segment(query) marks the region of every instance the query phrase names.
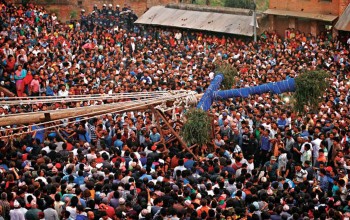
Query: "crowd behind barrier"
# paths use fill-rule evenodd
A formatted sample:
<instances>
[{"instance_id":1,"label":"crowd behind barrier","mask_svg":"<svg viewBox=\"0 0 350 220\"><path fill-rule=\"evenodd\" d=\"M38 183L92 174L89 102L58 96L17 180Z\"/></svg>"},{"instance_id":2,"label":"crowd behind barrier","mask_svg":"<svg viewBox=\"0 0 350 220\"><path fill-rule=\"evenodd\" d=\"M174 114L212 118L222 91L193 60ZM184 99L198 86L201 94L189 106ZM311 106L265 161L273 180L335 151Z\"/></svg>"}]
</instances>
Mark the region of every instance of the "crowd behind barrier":
<instances>
[{"instance_id":1,"label":"crowd behind barrier","mask_svg":"<svg viewBox=\"0 0 350 220\"><path fill-rule=\"evenodd\" d=\"M3 91L0 95L0 116L5 117L27 113L107 104L107 101L81 101L64 102L65 98L77 95L105 94L183 90L202 92L208 87L215 74L215 64L226 62L238 69L239 75L233 88L247 87L296 77L305 70L324 70L330 73L331 87L325 91L318 110L295 113L290 102L290 94L267 94L217 101L212 106L210 111L214 116L215 136L210 144L192 149L199 159L195 160L192 154L186 152L163 122L158 130L151 111L134 111L117 114L106 114L96 118L63 120L56 122L57 128L44 129L42 125L8 125L0 129L0 219L53 219L82 220L104 219L187 219L251 219L264 220L349 219L350 213L350 157L349 66L350 37L336 38L325 32L315 36L292 29L286 30L285 36L264 32L256 43L238 37L187 30L133 25L137 17L127 5L113 10L113 5L96 6L93 12L82 11L80 19L66 24L59 22L57 16L36 5L17 6L0 1L0 85L24 100L31 98L39 100L34 104L2 105L10 99ZM176 132L181 130L184 108L180 107L164 115ZM62 101L42 104L39 99L43 97L61 97Z\"/></svg>"}]
</instances>

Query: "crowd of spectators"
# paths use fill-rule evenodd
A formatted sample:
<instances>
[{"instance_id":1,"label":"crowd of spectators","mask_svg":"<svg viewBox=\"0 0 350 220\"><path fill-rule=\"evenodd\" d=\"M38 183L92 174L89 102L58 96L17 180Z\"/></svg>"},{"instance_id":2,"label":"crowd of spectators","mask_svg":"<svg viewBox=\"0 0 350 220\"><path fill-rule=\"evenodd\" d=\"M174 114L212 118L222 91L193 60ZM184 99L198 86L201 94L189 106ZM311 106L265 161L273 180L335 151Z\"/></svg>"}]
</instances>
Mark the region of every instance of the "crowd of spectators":
<instances>
[{"instance_id":1,"label":"crowd of spectators","mask_svg":"<svg viewBox=\"0 0 350 220\"><path fill-rule=\"evenodd\" d=\"M350 40L343 42L326 34L314 36L290 29L283 38L274 33L263 32L257 43L230 36L174 29L119 24L118 14L113 15L113 28L93 21L91 27L83 11L81 20L66 24L59 22L57 16L36 5L15 6L2 1L0 5L0 84L19 97L52 96L65 97L78 95L149 91L186 90L205 91L214 75L215 63L226 62L238 69L239 78L233 88L252 86L298 76L302 71L322 69L330 73L331 87L325 91L317 112L306 111L299 114L294 112L289 101L289 95L265 94L242 99L237 98L215 102L210 110L214 116L215 136L210 144L193 149L198 160L185 151L166 126L161 131L155 126L151 111L127 112L123 114L107 114L100 117L71 124L62 121L59 128L42 130L42 125L10 125L0 130L0 219L79 219L256 219L349 219L350 209L350 189L347 176L350 172L349 52ZM11 114L98 105L103 103L81 101L72 103L64 103L0 106L0 114L5 117ZM183 109L176 109L176 117L167 113L167 119L177 132L181 129ZM105 18L104 11L97 8L90 16ZM0 99L7 100L7 94L2 93Z\"/></svg>"}]
</instances>

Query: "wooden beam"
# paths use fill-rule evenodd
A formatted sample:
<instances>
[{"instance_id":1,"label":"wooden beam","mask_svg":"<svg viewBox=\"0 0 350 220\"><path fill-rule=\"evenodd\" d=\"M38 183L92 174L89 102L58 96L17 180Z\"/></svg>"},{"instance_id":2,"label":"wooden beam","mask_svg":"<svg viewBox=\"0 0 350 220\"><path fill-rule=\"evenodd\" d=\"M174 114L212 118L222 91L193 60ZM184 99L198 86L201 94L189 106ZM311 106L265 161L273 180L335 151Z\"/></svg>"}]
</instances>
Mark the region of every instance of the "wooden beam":
<instances>
[{"instance_id":1,"label":"wooden beam","mask_svg":"<svg viewBox=\"0 0 350 220\"><path fill-rule=\"evenodd\" d=\"M209 113L207 113L210 118L210 121L212 130L211 135L213 140L215 137L215 131L214 116L216 115Z\"/></svg>"},{"instance_id":2,"label":"wooden beam","mask_svg":"<svg viewBox=\"0 0 350 220\"><path fill-rule=\"evenodd\" d=\"M156 111L154 107L155 106L151 106L151 110L154 115L154 116L156 120L156 126L159 131L161 139L161 141L164 146L166 145L163 132L161 127L160 124L159 116Z\"/></svg>"},{"instance_id":3,"label":"wooden beam","mask_svg":"<svg viewBox=\"0 0 350 220\"><path fill-rule=\"evenodd\" d=\"M0 87L0 92L2 92L6 95L5 96L11 97L15 97L16 95L9 90L1 86Z\"/></svg>"},{"instance_id":4,"label":"wooden beam","mask_svg":"<svg viewBox=\"0 0 350 220\"><path fill-rule=\"evenodd\" d=\"M134 102L125 102L127 103L120 102L114 103L110 105L101 105L90 107L77 108L67 109L61 109L54 111L50 112L50 116L51 120L58 120L71 117L77 117L83 115L85 115L81 117L89 117L97 115L101 115L114 112L115 113L125 112L130 111L137 111L149 109L149 106L162 104L162 100L150 101L145 100L144 102L132 103ZM35 112L31 113L27 113L25 117L22 115L16 115L5 117L0 117L0 126L4 126L16 124L16 125L21 124L28 124L37 123L41 122L45 120L45 113L41 112Z\"/></svg>"},{"instance_id":5,"label":"wooden beam","mask_svg":"<svg viewBox=\"0 0 350 220\"><path fill-rule=\"evenodd\" d=\"M44 118L45 116L44 121L46 122L51 120L51 116L50 113L44 113Z\"/></svg>"},{"instance_id":6,"label":"wooden beam","mask_svg":"<svg viewBox=\"0 0 350 220\"><path fill-rule=\"evenodd\" d=\"M166 119L158 109L157 112L160 117L168 127L173 135L174 135L185 149L194 156L195 159L198 160L197 154L196 156L192 151L182 139L179 135L172 127Z\"/></svg>"},{"instance_id":7,"label":"wooden beam","mask_svg":"<svg viewBox=\"0 0 350 220\"><path fill-rule=\"evenodd\" d=\"M192 149L196 147L198 145L196 144L193 145L188 148Z\"/></svg>"},{"instance_id":8,"label":"wooden beam","mask_svg":"<svg viewBox=\"0 0 350 220\"><path fill-rule=\"evenodd\" d=\"M108 105L100 105L91 107L87 107L67 109L61 109L50 112L50 116L51 120L59 120L71 117L77 117L83 115L85 115L81 117L89 117L97 115L101 115L114 112L115 113L125 112L130 111L140 111L144 110L149 109L150 106L163 104L164 100L160 99L154 100L148 100L146 99L142 102L135 103L131 102L119 102ZM31 113L18 115L14 114L13 116L1 117L0 120L0 126L26 124L41 123L45 118L45 112L33 112ZM197 94L195 98L200 99L203 94ZM174 97L173 100L177 100Z\"/></svg>"},{"instance_id":9,"label":"wooden beam","mask_svg":"<svg viewBox=\"0 0 350 220\"><path fill-rule=\"evenodd\" d=\"M166 143L166 144L170 143L175 140L176 140L176 139L175 135L174 137L172 137L164 143Z\"/></svg>"}]
</instances>

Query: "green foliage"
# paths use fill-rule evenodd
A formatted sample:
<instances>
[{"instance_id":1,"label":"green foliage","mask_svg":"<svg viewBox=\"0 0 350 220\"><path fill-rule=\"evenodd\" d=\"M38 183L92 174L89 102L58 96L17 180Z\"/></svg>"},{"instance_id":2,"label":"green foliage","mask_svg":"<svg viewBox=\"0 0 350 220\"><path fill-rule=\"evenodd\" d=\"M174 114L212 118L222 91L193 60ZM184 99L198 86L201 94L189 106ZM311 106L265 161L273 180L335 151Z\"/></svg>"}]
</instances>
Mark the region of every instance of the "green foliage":
<instances>
[{"instance_id":1,"label":"green foliage","mask_svg":"<svg viewBox=\"0 0 350 220\"><path fill-rule=\"evenodd\" d=\"M221 85L221 89L231 89L234 84L236 83L235 81L235 77L238 76L238 72L237 69L228 63L221 63L216 65L216 73L222 73L224 77L222 82Z\"/></svg>"},{"instance_id":2,"label":"green foliage","mask_svg":"<svg viewBox=\"0 0 350 220\"><path fill-rule=\"evenodd\" d=\"M70 18L73 19L77 18L77 11L74 10L70 12Z\"/></svg>"},{"instance_id":3,"label":"green foliage","mask_svg":"<svg viewBox=\"0 0 350 220\"><path fill-rule=\"evenodd\" d=\"M296 91L293 97L295 100L294 106L295 110L301 113L305 111L304 107L307 106L313 111L317 110L319 104L322 100L322 96L325 91L329 86L329 81L326 79L330 76L327 72L319 70L314 71L307 71L301 74L295 79L296 87Z\"/></svg>"},{"instance_id":4,"label":"green foliage","mask_svg":"<svg viewBox=\"0 0 350 220\"><path fill-rule=\"evenodd\" d=\"M225 7L240 8L249 9L253 9L254 2L251 0L225 0L224 5Z\"/></svg>"},{"instance_id":5,"label":"green foliage","mask_svg":"<svg viewBox=\"0 0 350 220\"><path fill-rule=\"evenodd\" d=\"M187 112L185 116L186 116L187 120L182 128L181 133L181 135L186 143L190 145L197 144L200 146L207 143L210 139L210 134L212 129L211 124L210 118L207 114L206 112L201 109L199 109L193 108Z\"/></svg>"}]
</instances>

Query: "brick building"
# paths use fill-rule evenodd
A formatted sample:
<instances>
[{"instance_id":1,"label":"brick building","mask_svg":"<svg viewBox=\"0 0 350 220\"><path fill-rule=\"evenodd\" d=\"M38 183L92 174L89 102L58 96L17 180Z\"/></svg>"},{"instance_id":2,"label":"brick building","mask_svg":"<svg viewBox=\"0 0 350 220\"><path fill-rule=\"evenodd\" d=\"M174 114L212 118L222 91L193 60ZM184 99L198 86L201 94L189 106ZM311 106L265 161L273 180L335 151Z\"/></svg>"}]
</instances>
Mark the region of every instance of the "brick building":
<instances>
[{"instance_id":1,"label":"brick building","mask_svg":"<svg viewBox=\"0 0 350 220\"><path fill-rule=\"evenodd\" d=\"M268 15L269 23L269 31L275 30L279 35L284 36L284 31L288 28L293 28L301 31L306 34L310 33L313 35L317 34L328 29L332 30L338 18L343 12L346 8L350 1L350 0L270 0L269 9L263 12Z\"/></svg>"},{"instance_id":2,"label":"brick building","mask_svg":"<svg viewBox=\"0 0 350 220\"><path fill-rule=\"evenodd\" d=\"M31 0L34 4L46 6L45 7L49 12L54 12L59 15L60 20L65 21L69 20L71 16L78 18L80 13L81 9L84 9L89 12L93 10L93 6L96 4L99 8L102 8L102 5L105 4L107 5L112 4L114 9L116 5L124 6L124 4L130 5L135 12L138 16L142 15L146 10L153 6L158 5L165 5L171 3L178 3L180 0ZM23 0L8 0L13 3L20 4Z\"/></svg>"}]
</instances>

